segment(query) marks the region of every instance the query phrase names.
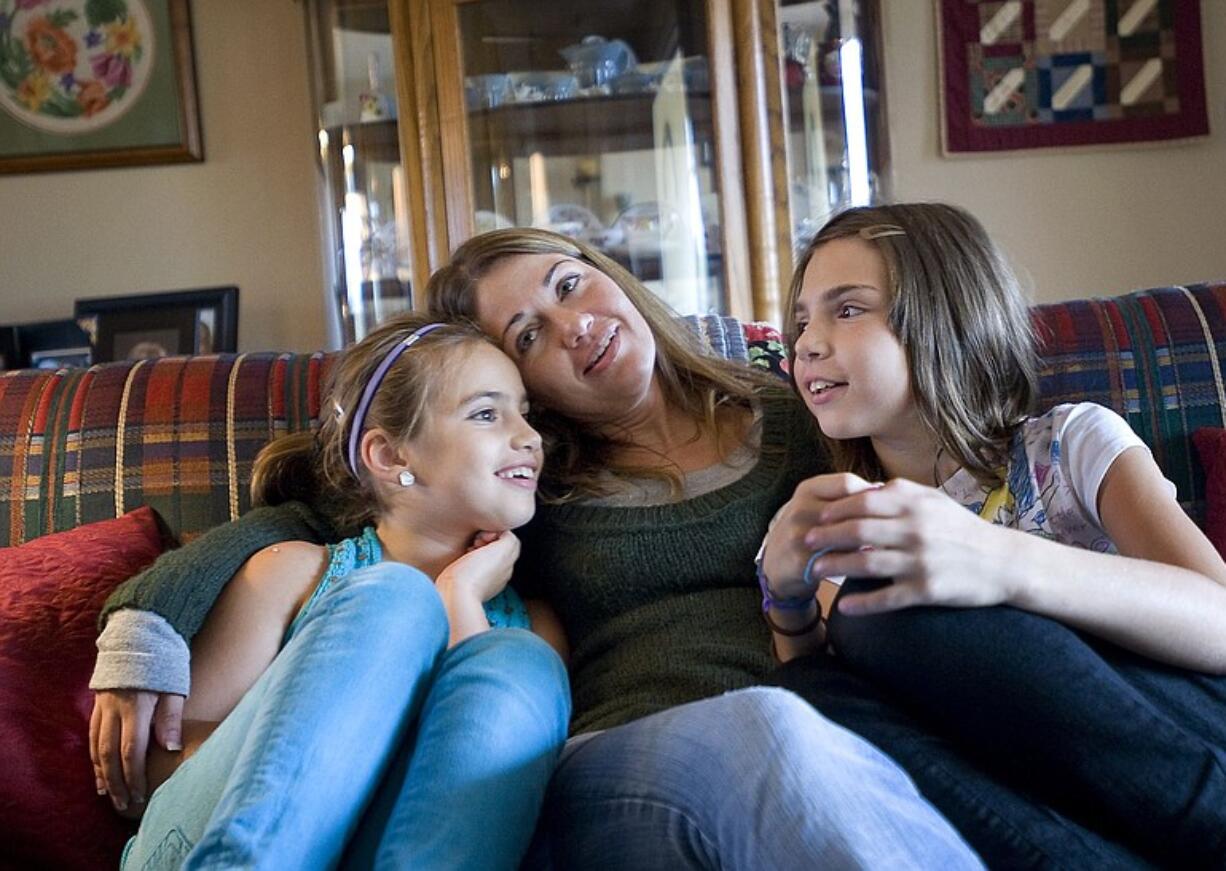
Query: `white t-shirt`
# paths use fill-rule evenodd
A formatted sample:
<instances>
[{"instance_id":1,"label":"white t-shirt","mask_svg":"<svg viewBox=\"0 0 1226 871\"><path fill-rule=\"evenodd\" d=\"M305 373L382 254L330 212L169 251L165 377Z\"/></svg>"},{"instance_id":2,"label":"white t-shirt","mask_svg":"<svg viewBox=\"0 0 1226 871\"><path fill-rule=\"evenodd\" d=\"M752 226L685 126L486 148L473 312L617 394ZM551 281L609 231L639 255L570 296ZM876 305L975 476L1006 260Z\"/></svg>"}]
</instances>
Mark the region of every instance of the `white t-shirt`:
<instances>
[{"instance_id":1,"label":"white t-shirt","mask_svg":"<svg viewBox=\"0 0 1226 871\"><path fill-rule=\"evenodd\" d=\"M1121 453L1133 447L1149 448L1121 417L1109 409L1093 403L1063 404L1024 423L1011 444L1007 490L998 508L986 520L1096 552L1115 553L1117 549L1103 528L1098 509L1098 494L1106 472ZM975 513L981 513L991 493L965 469L959 469L941 488L949 495ZM1175 484L1167 481L1173 499L1176 492Z\"/></svg>"}]
</instances>

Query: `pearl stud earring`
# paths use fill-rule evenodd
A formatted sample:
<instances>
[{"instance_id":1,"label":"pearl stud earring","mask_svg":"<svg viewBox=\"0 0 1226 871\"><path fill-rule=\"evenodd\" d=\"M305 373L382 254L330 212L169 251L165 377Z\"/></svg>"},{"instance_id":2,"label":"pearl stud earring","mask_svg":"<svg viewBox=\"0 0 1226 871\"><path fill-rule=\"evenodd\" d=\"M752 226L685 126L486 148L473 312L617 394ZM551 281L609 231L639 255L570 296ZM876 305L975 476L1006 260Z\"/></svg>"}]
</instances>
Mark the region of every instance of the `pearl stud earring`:
<instances>
[{"instance_id":1,"label":"pearl stud earring","mask_svg":"<svg viewBox=\"0 0 1226 871\"><path fill-rule=\"evenodd\" d=\"M414 485L416 480L414 474L407 469L400 472L398 478L399 482L402 487L410 487Z\"/></svg>"}]
</instances>

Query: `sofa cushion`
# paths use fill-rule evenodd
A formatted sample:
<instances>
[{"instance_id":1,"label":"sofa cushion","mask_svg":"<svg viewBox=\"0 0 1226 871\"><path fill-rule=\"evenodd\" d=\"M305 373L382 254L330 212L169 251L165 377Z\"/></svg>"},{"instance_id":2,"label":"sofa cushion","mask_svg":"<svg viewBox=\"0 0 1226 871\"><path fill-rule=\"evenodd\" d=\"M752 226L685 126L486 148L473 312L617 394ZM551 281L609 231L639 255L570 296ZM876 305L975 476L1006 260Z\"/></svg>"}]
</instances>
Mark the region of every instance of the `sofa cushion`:
<instances>
[{"instance_id":1,"label":"sofa cushion","mask_svg":"<svg viewBox=\"0 0 1226 871\"><path fill-rule=\"evenodd\" d=\"M1205 486L1206 508L1203 530L1222 556L1226 559L1226 429L1215 427L1202 427L1194 432L1193 439L1201 463L1205 471Z\"/></svg>"},{"instance_id":2,"label":"sofa cushion","mask_svg":"<svg viewBox=\"0 0 1226 871\"><path fill-rule=\"evenodd\" d=\"M3 822L6 861L14 867L83 868L115 867L131 826L116 815L107 799L96 794L88 746L88 729L94 696L87 686L95 658L95 620L105 598L119 583L151 563L164 549L157 515L146 506L119 517L44 537L4 550L0 565L0 818Z\"/></svg>"}]
</instances>

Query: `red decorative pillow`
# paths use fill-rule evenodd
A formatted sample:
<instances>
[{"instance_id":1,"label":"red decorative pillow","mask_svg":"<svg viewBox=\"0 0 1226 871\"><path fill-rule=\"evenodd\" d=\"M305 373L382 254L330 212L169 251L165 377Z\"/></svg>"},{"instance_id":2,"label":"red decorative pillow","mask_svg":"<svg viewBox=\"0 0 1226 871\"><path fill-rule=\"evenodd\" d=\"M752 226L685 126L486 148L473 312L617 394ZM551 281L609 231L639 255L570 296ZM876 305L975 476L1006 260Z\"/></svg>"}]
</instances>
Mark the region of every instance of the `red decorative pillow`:
<instances>
[{"instance_id":1,"label":"red decorative pillow","mask_svg":"<svg viewBox=\"0 0 1226 871\"><path fill-rule=\"evenodd\" d=\"M1225 559L1226 557L1226 429L1209 427L1198 428L1193 434L1192 438L1206 475L1205 497L1206 501L1206 515L1203 527L1206 535Z\"/></svg>"},{"instance_id":2,"label":"red decorative pillow","mask_svg":"<svg viewBox=\"0 0 1226 871\"><path fill-rule=\"evenodd\" d=\"M117 585L152 562L164 549L155 512L144 506L124 516L37 538L20 546L0 549L0 813L4 858L13 868L114 868L132 827L114 813L107 798L96 795L87 738L94 694L87 688L95 658L96 618L105 599Z\"/></svg>"}]
</instances>

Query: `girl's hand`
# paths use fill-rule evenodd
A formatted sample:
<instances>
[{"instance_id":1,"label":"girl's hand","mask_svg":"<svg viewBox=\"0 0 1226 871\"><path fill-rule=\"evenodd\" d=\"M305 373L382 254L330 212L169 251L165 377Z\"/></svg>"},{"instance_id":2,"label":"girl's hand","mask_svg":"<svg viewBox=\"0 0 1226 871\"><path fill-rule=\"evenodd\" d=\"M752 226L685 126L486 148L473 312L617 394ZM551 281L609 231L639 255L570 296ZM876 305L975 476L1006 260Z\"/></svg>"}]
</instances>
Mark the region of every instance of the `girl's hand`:
<instances>
[{"instance_id":1,"label":"girl's hand","mask_svg":"<svg viewBox=\"0 0 1226 871\"><path fill-rule=\"evenodd\" d=\"M898 478L879 488L855 493L824 506L803 535L803 548L808 552L824 548L833 549L815 562L814 573L823 576L841 576L893 578L894 584L872 592L839 597L838 610L847 615L863 615L923 605L978 607L1005 603L1014 596L1007 571L1003 571L1013 539L1010 531L981 519L938 489Z\"/></svg>"},{"instance_id":2,"label":"girl's hand","mask_svg":"<svg viewBox=\"0 0 1226 871\"><path fill-rule=\"evenodd\" d=\"M762 567L773 597L797 598L813 594L818 577L831 572L814 570L814 578L803 578L805 567L814 551L826 545L811 546L805 539L819 524L822 513L829 507L850 496L874 490L881 486L849 473L836 473L815 476L799 484L793 496L780 510L767 534Z\"/></svg>"},{"instance_id":3,"label":"girl's hand","mask_svg":"<svg viewBox=\"0 0 1226 871\"><path fill-rule=\"evenodd\" d=\"M478 602L488 601L504 589L511 576L514 564L520 553L520 540L510 531L496 533L483 531L477 534L467 552L444 569L436 581L440 591L448 590L475 596Z\"/></svg>"}]
</instances>

